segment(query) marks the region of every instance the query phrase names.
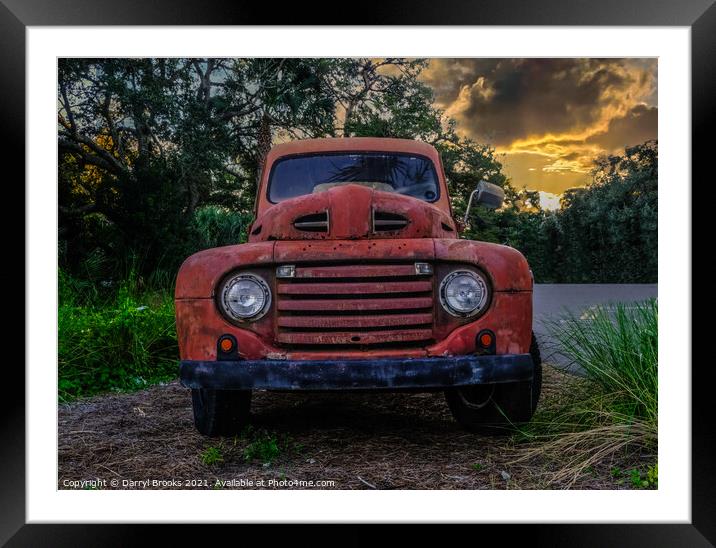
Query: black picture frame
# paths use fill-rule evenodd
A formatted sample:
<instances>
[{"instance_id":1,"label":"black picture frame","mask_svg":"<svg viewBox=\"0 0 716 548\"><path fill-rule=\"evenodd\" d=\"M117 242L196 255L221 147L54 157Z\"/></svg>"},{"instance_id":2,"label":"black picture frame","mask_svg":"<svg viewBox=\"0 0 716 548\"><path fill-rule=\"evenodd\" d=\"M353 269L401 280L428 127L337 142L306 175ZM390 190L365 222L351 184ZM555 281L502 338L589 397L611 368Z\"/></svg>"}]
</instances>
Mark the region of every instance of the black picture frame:
<instances>
[{"instance_id":1,"label":"black picture frame","mask_svg":"<svg viewBox=\"0 0 716 548\"><path fill-rule=\"evenodd\" d=\"M353 3L350 22L344 13L329 22L333 10L301 2L280 4L186 0L122 0L0 0L0 49L2 82L0 86L0 131L5 134L3 158L24 158L25 137L25 30L27 26L144 25L262 25L267 24L436 25L486 25L675 26L690 27L692 40L692 180L705 184L713 180L708 149L716 94L716 7L711 0L602 0L596 3L583 0L500 0L427 2L411 0ZM610 546L709 546L716 543L716 473L714 413L713 397L709 393L714 385L713 360L696 361L694 353L692 372L692 523L687 525L608 525L532 525L482 528L499 537L502 543L521 537L531 544ZM0 542L12 546L129 546L148 540L148 525L25 525L25 373L16 356L5 356L3 382L7 388L0 399L2 427L0 445ZM271 534L274 541L290 537L315 538L315 534L292 526ZM190 526L178 531L184 541L202 538L204 526ZM375 534L358 527L353 533L340 532L341 537L356 543ZM707 322L692 321L693 342L706 338ZM692 287L708 287L699 283L706 272L693 270ZM16 161L16 181L25 181L24 164ZM18 182L18 203L25 203L23 188ZM689 357L685 352L684 363L669 366L688 366ZM163 528L161 541L168 542L167 531ZM21 348L17 342L5 348ZM328 540L334 535L322 533ZM48 356L48 366L55 362ZM700 249L694 242L692 251Z\"/></svg>"}]
</instances>

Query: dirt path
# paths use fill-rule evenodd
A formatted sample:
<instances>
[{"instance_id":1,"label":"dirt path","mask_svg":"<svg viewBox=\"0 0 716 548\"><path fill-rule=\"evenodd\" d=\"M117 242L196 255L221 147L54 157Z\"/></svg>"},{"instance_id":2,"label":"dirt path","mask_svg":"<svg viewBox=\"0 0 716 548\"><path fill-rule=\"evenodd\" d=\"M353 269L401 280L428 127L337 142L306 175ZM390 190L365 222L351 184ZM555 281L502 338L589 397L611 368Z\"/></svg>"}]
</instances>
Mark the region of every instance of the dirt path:
<instances>
[{"instance_id":1,"label":"dirt path","mask_svg":"<svg viewBox=\"0 0 716 548\"><path fill-rule=\"evenodd\" d=\"M252 406L254 430L240 437L219 439L203 438L193 427L189 391L175 382L135 393L107 395L59 406L59 489L88 488L71 482L98 478L105 481L98 488L242 488L251 487L363 489L470 489L549 488L542 473L549 469L550 463L509 464L516 454L509 438L484 437L461 430L452 419L442 394L297 394L256 392ZM607 467L580 481L572 488L590 489L627 487L614 483ZM563 376L546 367L543 398L551 398ZM158 484L129 483L149 480L166 482ZM184 484L185 480L198 480L198 485ZM334 482L313 485L299 482Z\"/></svg>"}]
</instances>

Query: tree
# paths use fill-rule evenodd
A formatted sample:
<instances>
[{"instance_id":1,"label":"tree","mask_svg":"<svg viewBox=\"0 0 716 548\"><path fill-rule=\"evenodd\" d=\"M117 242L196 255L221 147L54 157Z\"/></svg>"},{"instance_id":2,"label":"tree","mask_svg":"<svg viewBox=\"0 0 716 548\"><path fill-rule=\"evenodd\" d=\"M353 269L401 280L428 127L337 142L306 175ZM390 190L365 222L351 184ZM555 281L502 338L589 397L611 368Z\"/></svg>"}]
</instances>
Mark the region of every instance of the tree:
<instances>
[{"instance_id":1,"label":"tree","mask_svg":"<svg viewBox=\"0 0 716 548\"><path fill-rule=\"evenodd\" d=\"M63 240L63 259L78 265L84 255L97 247L118 260L133 253L145 257L148 270L162 265L172 269L192 248L206 241L193 233L197 224L191 222L197 210L215 205L240 214L252 210L257 181L267 150L275 140L342 135L376 135L424 139L436 142L446 139L441 113L432 107L432 91L417 79L426 62L401 59L208 59L60 59L58 90L58 143L60 156L60 232L72 236Z\"/></svg>"},{"instance_id":2,"label":"tree","mask_svg":"<svg viewBox=\"0 0 716 548\"><path fill-rule=\"evenodd\" d=\"M555 224L558 229L559 250L554 256L560 271L560 281L613 283L656 282L658 270L657 257L658 146L656 141L648 141L639 145L626 148L623 155L603 157L596 159L591 182L586 188L572 189L564 193Z\"/></svg>"},{"instance_id":3,"label":"tree","mask_svg":"<svg viewBox=\"0 0 716 548\"><path fill-rule=\"evenodd\" d=\"M60 234L73 234L74 238L65 240L66 258L78 261L87 248L102 247L117 258L133 253L148 258L147 269L166 261L171 268L188 252L186 243L192 241L190 221L197 208L213 203L242 211L251 208L262 150L258 145L263 123L302 135L323 135L333 130L334 108L323 91L319 73L327 67L313 60L219 59L62 59L58 75L58 143L60 155ZM112 234L84 232L88 215L100 215Z\"/></svg>"}]
</instances>

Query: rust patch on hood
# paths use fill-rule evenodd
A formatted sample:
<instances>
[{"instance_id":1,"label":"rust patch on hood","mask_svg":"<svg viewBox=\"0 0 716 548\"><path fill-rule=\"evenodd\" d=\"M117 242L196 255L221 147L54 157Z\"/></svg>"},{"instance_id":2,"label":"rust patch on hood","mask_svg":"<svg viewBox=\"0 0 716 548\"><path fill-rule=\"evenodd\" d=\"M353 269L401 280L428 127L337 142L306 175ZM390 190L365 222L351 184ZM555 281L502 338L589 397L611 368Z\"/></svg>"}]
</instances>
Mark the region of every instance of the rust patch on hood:
<instances>
[{"instance_id":1,"label":"rust patch on hood","mask_svg":"<svg viewBox=\"0 0 716 548\"><path fill-rule=\"evenodd\" d=\"M258 217L252 226L249 242L280 240L336 240L414 238L457 238L457 231L453 219L437 206L413 197L377 190L359 184L348 184L331 188L323 192L296 197L271 206ZM324 214L328 216L326 230L302 230L296 226L296 221L312 215ZM374 230L374 217L375 213L390 215L405 219L406 223L393 229Z\"/></svg>"}]
</instances>

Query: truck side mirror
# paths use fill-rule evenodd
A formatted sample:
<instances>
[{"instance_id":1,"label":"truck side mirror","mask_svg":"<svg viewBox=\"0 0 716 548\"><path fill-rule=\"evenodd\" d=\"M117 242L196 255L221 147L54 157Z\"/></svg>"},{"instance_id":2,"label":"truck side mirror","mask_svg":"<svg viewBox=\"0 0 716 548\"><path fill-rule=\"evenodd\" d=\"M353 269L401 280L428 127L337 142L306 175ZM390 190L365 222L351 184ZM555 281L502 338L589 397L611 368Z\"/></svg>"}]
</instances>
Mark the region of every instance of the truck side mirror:
<instances>
[{"instance_id":1,"label":"truck side mirror","mask_svg":"<svg viewBox=\"0 0 716 548\"><path fill-rule=\"evenodd\" d=\"M504 198L504 190L499 186L483 180L478 183L475 190L471 194L467 206L463 222L467 224L471 207L474 200L491 209L497 209L502 205Z\"/></svg>"}]
</instances>

